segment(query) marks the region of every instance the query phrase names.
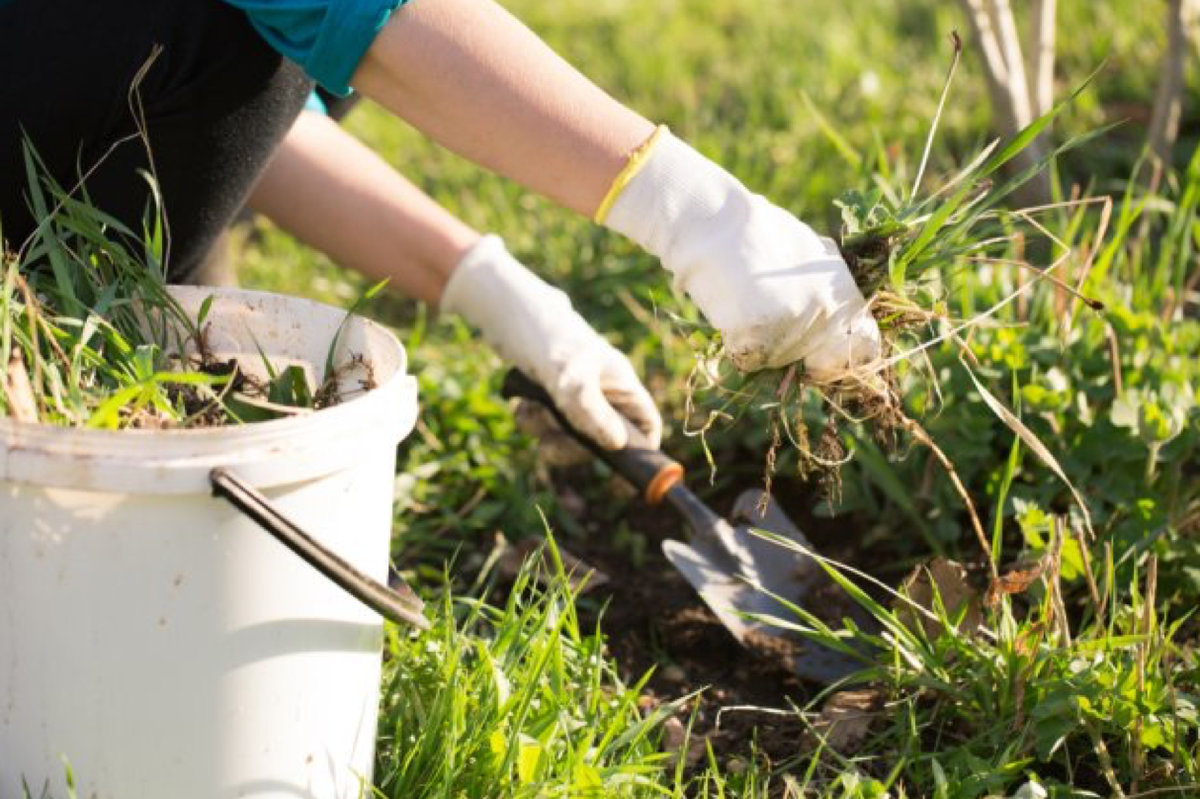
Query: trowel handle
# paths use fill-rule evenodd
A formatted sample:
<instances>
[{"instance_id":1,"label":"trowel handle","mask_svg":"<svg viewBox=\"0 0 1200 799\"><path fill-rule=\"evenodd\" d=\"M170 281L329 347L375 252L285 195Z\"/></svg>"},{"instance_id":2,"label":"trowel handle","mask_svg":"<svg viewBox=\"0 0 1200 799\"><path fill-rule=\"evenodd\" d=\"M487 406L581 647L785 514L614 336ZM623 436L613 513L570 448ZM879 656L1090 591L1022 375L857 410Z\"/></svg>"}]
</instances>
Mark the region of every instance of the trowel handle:
<instances>
[{"instance_id":1,"label":"trowel handle","mask_svg":"<svg viewBox=\"0 0 1200 799\"><path fill-rule=\"evenodd\" d=\"M538 402L548 410L563 429L594 455L635 486L649 504L659 504L669 489L683 480L684 467L660 450L631 447L618 450L605 449L572 426L544 388L517 369L510 369L505 378L500 392L507 398L519 398Z\"/></svg>"}]
</instances>

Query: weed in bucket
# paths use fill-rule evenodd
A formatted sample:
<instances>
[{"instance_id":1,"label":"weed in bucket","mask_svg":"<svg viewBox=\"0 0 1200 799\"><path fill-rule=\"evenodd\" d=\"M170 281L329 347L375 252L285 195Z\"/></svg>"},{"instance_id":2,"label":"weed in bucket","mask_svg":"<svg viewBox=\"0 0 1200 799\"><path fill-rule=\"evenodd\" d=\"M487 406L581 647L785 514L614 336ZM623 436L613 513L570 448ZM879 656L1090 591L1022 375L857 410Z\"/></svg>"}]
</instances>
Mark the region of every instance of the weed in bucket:
<instances>
[{"instance_id":1,"label":"weed in bucket","mask_svg":"<svg viewBox=\"0 0 1200 799\"><path fill-rule=\"evenodd\" d=\"M333 337L319 384L313 388L306 370L295 363L277 369L259 347L261 367L215 356L208 343L207 326L212 297L191 317L167 289L165 255L169 238L161 213L150 214L153 224L140 237L113 218L39 174L40 165L31 148L25 149L31 202L40 224L16 254L4 252L0 264L0 363L5 364L5 378L0 384L0 414L21 421L106 429L207 427L272 419L339 403L339 379L345 371L364 366L353 354L347 364L333 364L342 330ZM381 283L368 290L351 308L346 319L383 287ZM143 250L136 255L122 242L143 241ZM368 372L363 389L371 388Z\"/></svg>"}]
</instances>

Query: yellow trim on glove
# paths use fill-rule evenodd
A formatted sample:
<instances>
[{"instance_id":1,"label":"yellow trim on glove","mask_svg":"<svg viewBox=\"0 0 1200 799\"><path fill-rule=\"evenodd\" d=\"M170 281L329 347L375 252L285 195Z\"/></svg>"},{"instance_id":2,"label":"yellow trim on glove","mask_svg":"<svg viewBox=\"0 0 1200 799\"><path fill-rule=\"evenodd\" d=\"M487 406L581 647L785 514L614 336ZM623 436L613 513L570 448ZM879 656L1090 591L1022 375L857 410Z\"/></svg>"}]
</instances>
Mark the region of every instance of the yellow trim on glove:
<instances>
[{"instance_id":1,"label":"yellow trim on glove","mask_svg":"<svg viewBox=\"0 0 1200 799\"><path fill-rule=\"evenodd\" d=\"M593 221L602 225L616 200L629 183L638 173L647 161L655 146L662 136L668 130L666 125L659 125L651 136L634 150L626 164L618 174L609 189L593 216Z\"/></svg>"}]
</instances>

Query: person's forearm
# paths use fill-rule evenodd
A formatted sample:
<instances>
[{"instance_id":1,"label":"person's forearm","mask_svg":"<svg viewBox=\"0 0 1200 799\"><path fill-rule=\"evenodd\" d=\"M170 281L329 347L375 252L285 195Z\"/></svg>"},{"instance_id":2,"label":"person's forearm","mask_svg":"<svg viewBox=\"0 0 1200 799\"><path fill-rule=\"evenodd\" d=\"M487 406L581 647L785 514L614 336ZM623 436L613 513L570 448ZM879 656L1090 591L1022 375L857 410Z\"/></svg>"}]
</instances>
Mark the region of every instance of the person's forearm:
<instances>
[{"instance_id":1,"label":"person's forearm","mask_svg":"<svg viewBox=\"0 0 1200 799\"><path fill-rule=\"evenodd\" d=\"M391 168L382 159L326 116L304 111L294 125L251 195L250 205L300 239L322 251L341 264L375 278L390 277L390 285L409 296L436 305L442 294L447 278L464 253L479 239L479 234L448 212Z\"/></svg>"},{"instance_id":2,"label":"person's forearm","mask_svg":"<svg viewBox=\"0 0 1200 799\"><path fill-rule=\"evenodd\" d=\"M392 16L362 60L351 82L355 89L383 104L443 145L574 210L590 216L595 212L631 153L652 134L653 124L616 101L561 59L533 33L491 0L414 0Z\"/></svg>"}]
</instances>

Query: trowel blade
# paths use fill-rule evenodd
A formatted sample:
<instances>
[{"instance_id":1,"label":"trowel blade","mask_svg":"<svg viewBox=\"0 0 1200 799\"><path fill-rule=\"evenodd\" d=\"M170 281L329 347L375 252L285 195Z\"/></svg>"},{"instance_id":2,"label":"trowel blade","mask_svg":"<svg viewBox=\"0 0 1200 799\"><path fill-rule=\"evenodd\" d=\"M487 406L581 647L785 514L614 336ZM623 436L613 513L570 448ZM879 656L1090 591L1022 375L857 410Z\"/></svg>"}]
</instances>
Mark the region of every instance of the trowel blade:
<instances>
[{"instance_id":1,"label":"trowel blade","mask_svg":"<svg viewBox=\"0 0 1200 799\"><path fill-rule=\"evenodd\" d=\"M762 491L744 491L735 504L733 518L751 522L734 526L721 519L717 529L694 535L690 544L672 540L663 542L663 553L700 595L717 617L743 645L751 645L754 634L791 640L797 652L792 656L794 669L801 678L827 684L849 676L864 667L864 662L801 638L781 628L746 615L761 616L792 620L794 615L776 596L802 607L811 607L818 589L826 588L830 581L813 558L753 534L751 527L775 533L812 550L812 545L769 496L765 502L765 513L760 513Z\"/></svg>"}]
</instances>

